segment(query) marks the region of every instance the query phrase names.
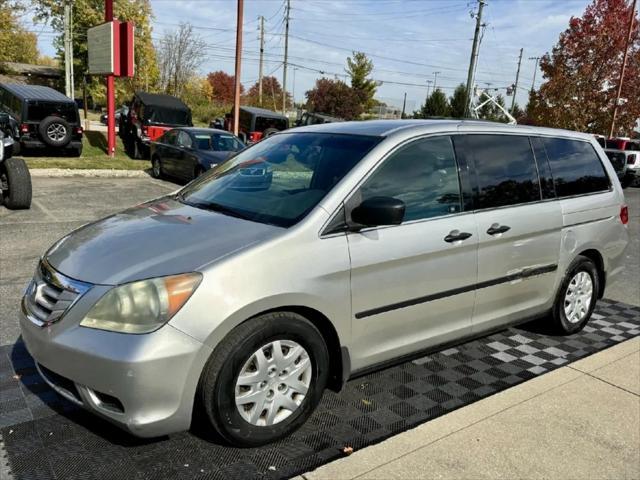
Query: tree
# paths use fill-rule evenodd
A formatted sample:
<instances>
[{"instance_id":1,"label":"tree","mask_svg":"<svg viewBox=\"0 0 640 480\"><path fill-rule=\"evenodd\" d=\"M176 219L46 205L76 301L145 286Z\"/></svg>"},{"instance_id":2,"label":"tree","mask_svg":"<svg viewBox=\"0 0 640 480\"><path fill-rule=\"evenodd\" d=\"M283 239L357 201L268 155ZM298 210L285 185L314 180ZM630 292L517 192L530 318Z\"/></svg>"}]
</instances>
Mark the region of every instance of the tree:
<instances>
[{"instance_id":1,"label":"tree","mask_svg":"<svg viewBox=\"0 0 640 480\"><path fill-rule=\"evenodd\" d=\"M497 121L506 123L508 119L504 113L494 102L488 102L483 105L478 112L478 117L481 119L493 121ZM503 95L496 95L495 100L501 107L506 109L505 106L505 101ZM483 95L479 101L483 102L489 99L487 96Z\"/></svg>"},{"instance_id":2,"label":"tree","mask_svg":"<svg viewBox=\"0 0 640 480\"><path fill-rule=\"evenodd\" d=\"M188 23L181 23L177 29L164 34L160 41L160 47L158 53L158 62L160 74L160 87L166 93L181 97L184 86L190 78L195 75L206 56L206 44L200 36L194 32L193 26Z\"/></svg>"},{"instance_id":3,"label":"tree","mask_svg":"<svg viewBox=\"0 0 640 480\"><path fill-rule=\"evenodd\" d=\"M467 93L466 86L461 82L455 89L453 94L450 98L450 116L454 118L464 118L466 109L467 97Z\"/></svg>"},{"instance_id":4,"label":"tree","mask_svg":"<svg viewBox=\"0 0 640 480\"><path fill-rule=\"evenodd\" d=\"M561 34L558 42L551 51L542 57L540 64L544 80L528 113L532 122L542 125L596 133L608 134L616 95L631 10L630 2L623 0L593 0L581 18L572 17L566 30ZM629 134L636 120L640 115L640 35L637 17L634 22L627 66L621 97L627 101L619 107L617 122L619 129L618 134Z\"/></svg>"},{"instance_id":5,"label":"tree","mask_svg":"<svg viewBox=\"0 0 640 480\"><path fill-rule=\"evenodd\" d=\"M263 77L263 101L261 106L259 102L259 81L256 82L248 91L243 101L246 105L268 108L272 106L274 110L277 110L279 105L283 105L283 89L277 78L272 76ZM292 104L292 96L287 92L287 104Z\"/></svg>"},{"instance_id":6,"label":"tree","mask_svg":"<svg viewBox=\"0 0 640 480\"><path fill-rule=\"evenodd\" d=\"M317 80L314 88L306 92L307 104L307 109L313 112L323 113L349 120L357 119L362 114L363 110L358 93L344 82L325 78L322 78Z\"/></svg>"},{"instance_id":7,"label":"tree","mask_svg":"<svg viewBox=\"0 0 640 480\"><path fill-rule=\"evenodd\" d=\"M158 71L155 52L151 36L152 32L151 23L153 15L149 0L121 0L114 2L114 17L122 21L132 21L135 26L135 77L116 79L116 96L119 101L130 98L132 92L139 89L154 90L158 79ZM74 69L77 86L82 82L82 78L88 69L87 29L104 22L104 0L74 0L72 10ZM58 34L54 41L59 59L64 60L63 28L64 2L57 0L32 0L36 20L49 23ZM104 103L106 94L103 78L98 76L88 78L88 91L97 103Z\"/></svg>"},{"instance_id":8,"label":"tree","mask_svg":"<svg viewBox=\"0 0 640 480\"><path fill-rule=\"evenodd\" d=\"M35 34L27 31L19 24L19 15L25 11L23 4L17 1L0 0L0 62L36 63L39 55L37 44L37 38Z\"/></svg>"},{"instance_id":9,"label":"tree","mask_svg":"<svg viewBox=\"0 0 640 480\"><path fill-rule=\"evenodd\" d=\"M368 77L371 73L373 69L373 62L362 52L357 52L353 51L353 57L347 57L347 67L345 70L351 78L351 87L357 94L364 111L368 111L373 105L374 98L376 91L376 82Z\"/></svg>"},{"instance_id":10,"label":"tree","mask_svg":"<svg viewBox=\"0 0 640 480\"><path fill-rule=\"evenodd\" d=\"M212 72L207 75L207 80L212 88L212 100L222 105L226 105L233 104L234 100L235 84L235 76L227 74L226 72L220 70L218 71ZM240 84L240 92L243 93L243 86Z\"/></svg>"},{"instance_id":11,"label":"tree","mask_svg":"<svg viewBox=\"0 0 640 480\"><path fill-rule=\"evenodd\" d=\"M421 118L442 117L446 117L450 115L450 106L446 96L440 89L436 89L426 100L424 105L423 105L419 114Z\"/></svg>"}]
</instances>

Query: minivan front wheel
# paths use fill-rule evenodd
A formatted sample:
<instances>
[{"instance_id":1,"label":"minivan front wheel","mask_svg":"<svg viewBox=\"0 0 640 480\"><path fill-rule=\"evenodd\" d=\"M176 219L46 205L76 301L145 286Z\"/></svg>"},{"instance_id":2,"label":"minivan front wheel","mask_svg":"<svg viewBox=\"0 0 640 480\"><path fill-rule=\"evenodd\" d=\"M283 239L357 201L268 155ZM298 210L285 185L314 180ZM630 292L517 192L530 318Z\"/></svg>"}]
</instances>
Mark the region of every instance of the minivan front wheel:
<instances>
[{"instance_id":1,"label":"minivan front wheel","mask_svg":"<svg viewBox=\"0 0 640 480\"><path fill-rule=\"evenodd\" d=\"M293 432L304 423L314 410L320 400L328 378L329 357L326 345L321 334L313 324L303 317L292 312L274 312L255 317L235 328L218 346L204 369L199 385L199 399L206 421L229 443L239 446L257 446L275 441Z\"/></svg>"},{"instance_id":2,"label":"minivan front wheel","mask_svg":"<svg viewBox=\"0 0 640 480\"><path fill-rule=\"evenodd\" d=\"M578 256L569 267L561 285L553 310L553 315L556 326L563 333L570 334L581 330L589 320L595 307L599 285L599 279L597 267L592 260L583 256Z\"/></svg>"}]
</instances>

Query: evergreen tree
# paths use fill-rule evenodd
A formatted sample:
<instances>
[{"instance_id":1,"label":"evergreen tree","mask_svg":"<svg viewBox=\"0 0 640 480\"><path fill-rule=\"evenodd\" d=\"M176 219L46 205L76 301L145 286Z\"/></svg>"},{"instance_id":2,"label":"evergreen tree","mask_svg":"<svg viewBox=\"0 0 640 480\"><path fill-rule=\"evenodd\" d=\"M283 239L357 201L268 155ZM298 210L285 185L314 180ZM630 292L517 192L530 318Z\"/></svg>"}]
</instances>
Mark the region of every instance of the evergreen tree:
<instances>
[{"instance_id":1,"label":"evergreen tree","mask_svg":"<svg viewBox=\"0 0 640 480\"><path fill-rule=\"evenodd\" d=\"M420 118L442 117L446 117L450 115L450 106L446 95L439 89L437 89L427 98L420 112Z\"/></svg>"},{"instance_id":2,"label":"evergreen tree","mask_svg":"<svg viewBox=\"0 0 640 480\"><path fill-rule=\"evenodd\" d=\"M461 82L456 88L450 100L450 116L454 118L465 118L465 113L467 98L467 93L466 86Z\"/></svg>"}]
</instances>

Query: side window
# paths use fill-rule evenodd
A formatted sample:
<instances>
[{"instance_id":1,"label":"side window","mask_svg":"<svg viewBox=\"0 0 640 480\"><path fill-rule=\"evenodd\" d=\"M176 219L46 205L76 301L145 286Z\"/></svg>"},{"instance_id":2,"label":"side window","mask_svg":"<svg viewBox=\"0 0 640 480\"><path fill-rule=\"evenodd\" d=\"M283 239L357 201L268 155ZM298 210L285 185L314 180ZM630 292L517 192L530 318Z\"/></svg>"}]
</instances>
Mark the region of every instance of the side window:
<instances>
[{"instance_id":1,"label":"side window","mask_svg":"<svg viewBox=\"0 0 640 480\"><path fill-rule=\"evenodd\" d=\"M362 200L378 196L394 197L403 201L406 206L404 221L418 220L461 212L461 198L456 159L450 137L434 137L415 141L392 154L383 164L361 187Z\"/></svg>"},{"instance_id":2,"label":"side window","mask_svg":"<svg viewBox=\"0 0 640 480\"><path fill-rule=\"evenodd\" d=\"M537 170L533 153L528 137L511 135L480 135L467 135L466 143L469 154L473 159L477 182L477 202L476 209L482 209L521 204L540 200L541 196Z\"/></svg>"},{"instance_id":3,"label":"side window","mask_svg":"<svg viewBox=\"0 0 640 480\"><path fill-rule=\"evenodd\" d=\"M179 146L182 146L186 148L191 148L193 144L192 140L190 136L190 135L185 132L181 131L182 132L179 132L177 141Z\"/></svg>"},{"instance_id":4,"label":"side window","mask_svg":"<svg viewBox=\"0 0 640 480\"><path fill-rule=\"evenodd\" d=\"M544 146L541 138L537 137L530 137L536 159L540 181L542 196L543 199L550 199L555 198L555 190L553 182L553 178Z\"/></svg>"},{"instance_id":5,"label":"side window","mask_svg":"<svg viewBox=\"0 0 640 480\"><path fill-rule=\"evenodd\" d=\"M163 143L164 143L168 145L176 145L177 135L177 131L168 131L163 137Z\"/></svg>"},{"instance_id":6,"label":"side window","mask_svg":"<svg viewBox=\"0 0 640 480\"><path fill-rule=\"evenodd\" d=\"M596 152L589 142L558 138L542 138L553 176L557 195L563 197L591 193L608 190L610 186L610 181Z\"/></svg>"}]
</instances>

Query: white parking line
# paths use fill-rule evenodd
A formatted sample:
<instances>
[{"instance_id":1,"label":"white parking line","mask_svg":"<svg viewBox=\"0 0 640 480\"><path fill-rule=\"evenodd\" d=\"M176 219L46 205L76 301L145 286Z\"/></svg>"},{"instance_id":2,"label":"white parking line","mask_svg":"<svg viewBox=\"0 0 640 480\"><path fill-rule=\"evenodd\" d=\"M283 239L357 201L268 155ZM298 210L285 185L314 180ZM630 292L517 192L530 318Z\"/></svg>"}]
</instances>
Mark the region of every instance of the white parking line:
<instances>
[{"instance_id":1,"label":"white parking line","mask_svg":"<svg viewBox=\"0 0 640 480\"><path fill-rule=\"evenodd\" d=\"M58 218L54 215L39 201L34 199L32 202L35 205L41 210L43 211L48 218L52 220L57 222Z\"/></svg>"}]
</instances>

